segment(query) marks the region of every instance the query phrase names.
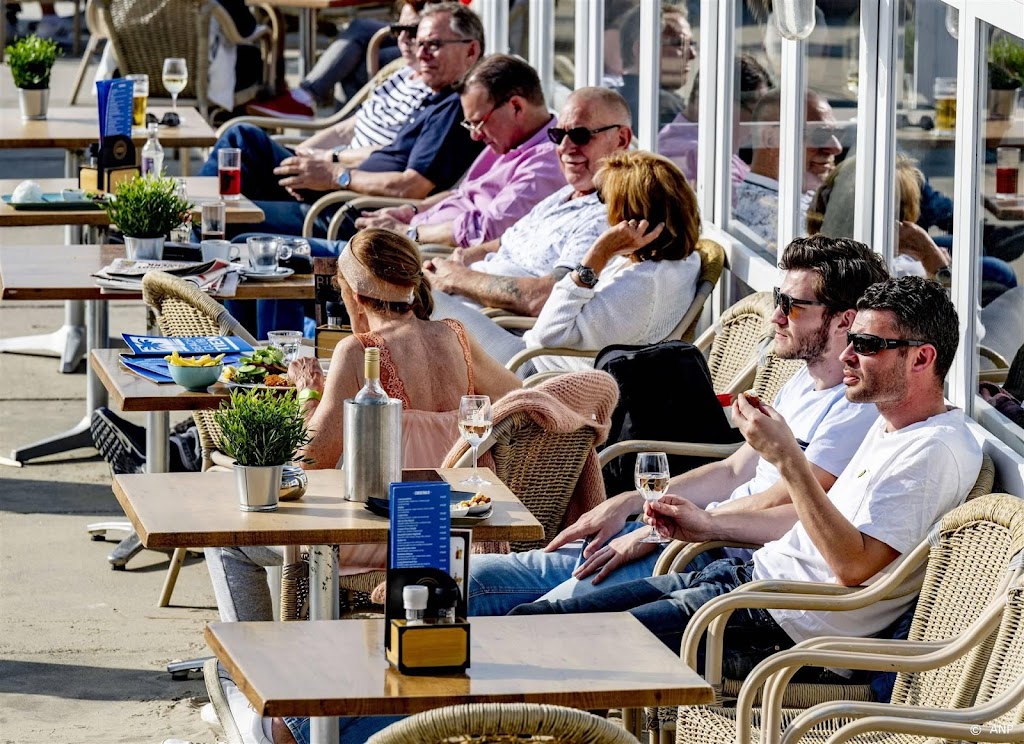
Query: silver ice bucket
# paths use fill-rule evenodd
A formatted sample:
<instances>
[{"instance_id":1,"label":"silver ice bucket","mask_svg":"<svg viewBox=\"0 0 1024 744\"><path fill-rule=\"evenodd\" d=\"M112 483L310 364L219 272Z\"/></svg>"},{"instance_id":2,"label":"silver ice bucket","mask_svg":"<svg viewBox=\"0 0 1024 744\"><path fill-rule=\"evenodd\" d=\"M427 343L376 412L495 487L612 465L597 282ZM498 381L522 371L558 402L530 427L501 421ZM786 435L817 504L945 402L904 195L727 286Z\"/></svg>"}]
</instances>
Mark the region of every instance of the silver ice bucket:
<instances>
[{"instance_id":1,"label":"silver ice bucket","mask_svg":"<svg viewBox=\"0 0 1024 744\"><path fill-rule=\"evenodd\" d=\"M402 460L402 403L395 399L384 405L357 405L351 399L344 402L344 451L343 458L344 480L344 497L350 501L366 502L371 497L387 499L389 495L389 483L401 481Z\"/></svg>"}]
</instances>

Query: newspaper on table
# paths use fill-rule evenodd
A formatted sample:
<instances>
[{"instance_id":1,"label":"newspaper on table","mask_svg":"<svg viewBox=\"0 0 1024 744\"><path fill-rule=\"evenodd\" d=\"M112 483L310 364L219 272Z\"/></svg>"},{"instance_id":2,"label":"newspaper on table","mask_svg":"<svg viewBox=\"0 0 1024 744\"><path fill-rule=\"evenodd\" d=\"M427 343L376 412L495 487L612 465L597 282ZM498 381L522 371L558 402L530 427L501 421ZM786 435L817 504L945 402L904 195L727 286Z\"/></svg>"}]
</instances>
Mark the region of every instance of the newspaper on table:
<instances>
[{"instance_id":1,"label":"newspaper on table","mask_svg":"<svg viewBox=\"0 0 1024 744\"><path fill-rule=\"evenodd\" d=\"M193 283L199 288L209 293L233 296L238 280L236 265L222 259L216 259L206 262L147 260L116 258L112 263L94 274L97 286L105 293L127 292L134 293L141 293L143 276L150 271L162 271L182 278Z\"/></svg>"}]
</instances>

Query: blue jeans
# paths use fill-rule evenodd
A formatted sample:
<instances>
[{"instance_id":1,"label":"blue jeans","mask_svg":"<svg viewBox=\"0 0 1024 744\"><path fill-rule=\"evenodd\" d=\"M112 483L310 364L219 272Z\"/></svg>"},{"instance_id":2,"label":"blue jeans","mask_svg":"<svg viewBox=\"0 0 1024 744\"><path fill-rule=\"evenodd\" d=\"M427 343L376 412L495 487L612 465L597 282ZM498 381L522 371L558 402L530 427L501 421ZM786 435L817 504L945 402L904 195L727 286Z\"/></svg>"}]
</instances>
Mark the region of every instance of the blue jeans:
<instances>
[{"instance_id":1,"label":"blue jeans","mask_svg":"<svg viewBox=\"0 0 1024 744\"><path fill-rule=\"evenodd\" d=\"M368 82L365 64L366 52L372 37L380 29L386 27L386 23L374 19L354 18L320 56L315 65L300 84L319 101L332 100L335 83L341 83L345 94L349 98ZM380 68L401 56L396 41L388 37L379 53Z\"/></svg>"},{"instance_id":2,"label":"blue jeans","mask_svg":"<svg viewBox=\"0 0 1024 744\"><path fill-rule=\"evenodd\" d=\"M634 561L619 568L596 587L591 584L593 576L580 580L573 577L573 572L583 561L584 541L577 541L550 553L539 550L508 554L489 554L473 555L470 562L468 605L470 616L506 615L516 606L541 599L554 600L582 596L603 588L651 576L661 548L641 560ZM630 522L618 533L617 537L648 526L639 522Z\"/></svg>"},{"instance_id":3,"label":"blue jeans","mask_svg":"<svg viewBox=\"0 0 1024 744\"><path fill-rule=\"evenodd\" d=\"M704 604L752 580L753 562L737 558L726 558L712 562L700 570L641 579L594 591L583 596L562 600L534 602L517 607L509 614L559 614L628 611L673 651L679 653L682 636L691 617ZM793 642L764 609L742 609L734 612L728 623L729 634L723 669L730 677L743 677L739 673L775 652L792 646Z\"/></svg>"},{"instance_id":4,"label":"blue jeans","mask_svg":"<svg viewBox=\"0 0 1024 744\"><path fill-rule=\"evenodd\" d=\"M403 716L361 716L359 717L344 717L340 719L339 734L339 744L364 744L367 739L393 723L401 720ZM286 717L284 721L299 744L310 744L310 723L309 718Z\"/></svg>"}]
</instances>

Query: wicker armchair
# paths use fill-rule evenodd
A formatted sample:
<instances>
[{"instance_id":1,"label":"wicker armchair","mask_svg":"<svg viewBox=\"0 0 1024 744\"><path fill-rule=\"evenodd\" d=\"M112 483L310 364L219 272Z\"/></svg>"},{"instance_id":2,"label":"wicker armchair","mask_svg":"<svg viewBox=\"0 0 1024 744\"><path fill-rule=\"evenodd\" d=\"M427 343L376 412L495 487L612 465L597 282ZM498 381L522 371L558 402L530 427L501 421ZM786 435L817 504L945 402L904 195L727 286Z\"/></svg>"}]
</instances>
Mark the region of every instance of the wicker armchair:
<instances>
[{"instance_id":1,"label":"wicker armchair","mask_svg":"<svg viewBox=\"0 0 1024 744\"><path fill-rule=\"evenodd\" d=\"M961 710L928 708L913 710L906 708L882 711L844 725L829 741L838 744L862 733L873 732L891 732L886 738L876 734L872 742L901 742L911 738L918 742L921 735L985 742L1024 741L1024 578L1019 577L1007 593L1001 621L973 706ZM796 741L801 729L795 723L782 741Z\"/></svg>"},{"instance_id":2,"label":"wicker armchair","mask_svg":"<svg viewBox=\"0 0 1024 744\"><path fill-rule=\"evenodd\" d=\"M194 98L202 115L208 119L210 106L207 96L209 61L208 39L211 18L215 17L227 41L236 44L261 42L264 65L262 81L272 80L276 64L276 54L270 28L261 25L248 37L241 37L228 13L215 0L96 0L99 26L106 29L123 73L146 73L151 81L151 92L161 90L162 68L165 57L181 57L186 59L189 73L188 84L181 94L182 98ZM234 105L238 106L254 98L263 86L258 84L234 93Z\"/></svg>"},{"instance_id":3,"label":"wicker armchair","mask_svg":"<svg viewBox=\"0 0 1024 744\"><path fill-rule=\"evenodd\" d=\"M397 722L370 738L366 744L447 744L451 742L471 741L483 744L525 744L531 742L543 742L552 744L635 744L635 739L625 731L606 720L588 712L565 707L539 704L517 703L513 704L474 704L451 706L423 712Z\"/></svg>"},{"instance_id":4,"label":"wicker armchair","mask_svg":"<svg viewBox=\"0 0 1024 744\"><path fill-rule=\"evenodd\" d=\"M701 257L701 269L694 296L678 323L663 340L692 340L694 333L705 303L720 278L726 259L723 247L713 240L701 239L695 249ZM600 350L584 350L564 348L535 347L528 348L517 354L506 364L507 368L514 371L525 362L535 357L551 355L595 358ZM532 326L536 319L517 316L501 316L494 319L498 324L508 328L527 328Z\"/></svg>"},{"instance_id":5,"label":"wicker armchair","mask_svg":"<svg viewBox=\"0 0 1024 744\"><path fill-rule=\"evenodd\" d=\"M683 638L683 659L692 666L696 664L698 642L708 629L705 678L719 692L722 634L728 615L738 607L797 608L837 611L862 607L883 598L904 596L917 588L915 577L924 567L924 577L908 641L850 638L816 638L768 658L756 667L743 684L736 707L698 706L679 708L676 741L681 743L722 742L745 744L760 739L770 744L778 742L782 728L802 714L801 710L785 709L787 683L800 667L806 665L899 672L891 704L843 702L800 717L811 725L827 720L831 732L848 722L839 717L897 710L897 705L962 708L972 704L984 671L1007 584L1022 574L1018 556L1024 548L1024 500L1005 494L989 494L966 503L945 516L926 542L916 548L890 576L865 588L780 581L756 581L703 606L693 617ZM815 727L801 741L825 741L830 731ZM763 684L765 704L762 710L752 708Z\"/></svg>"},{"instance_id":6,"label":"wicker armchair","mask_svg":"<svg viewBox=\"0 0 1024 744\"><path fill-rule=\"evenodd\" d=\"M235 335L254 345L256 341L226 309L190 282L163 272L149 272L144 276L142 284L144 301L152 309L161 332L169 336L190 336ZM202 453L202 470L208 470L214 465L214 455L218 447L219 431L212 411L194 411L193 418L198 432ZM179 571L186 554L185 548L177 548L172 557L161 595L160 607L168 604Z\"/></svg>"}]
</instances>

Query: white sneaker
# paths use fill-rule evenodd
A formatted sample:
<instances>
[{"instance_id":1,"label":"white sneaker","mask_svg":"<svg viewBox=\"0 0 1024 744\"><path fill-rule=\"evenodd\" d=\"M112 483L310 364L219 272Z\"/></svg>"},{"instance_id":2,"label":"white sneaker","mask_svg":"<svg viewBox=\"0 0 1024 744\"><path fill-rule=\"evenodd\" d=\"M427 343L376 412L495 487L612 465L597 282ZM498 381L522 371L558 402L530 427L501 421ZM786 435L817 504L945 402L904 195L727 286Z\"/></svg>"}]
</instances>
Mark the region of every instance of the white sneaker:
<instances>
[{"instance_id":1,"label":"white sneaker","mask_svg":"<svg viewBox=\"0 0 1024 744\"><path fill-rule=\"evenodd\" d=\"M204 677L214 713L212 717L218 720L230 742L245 744L274 744L264 732L263 720L232 680L226 670L214 659L210 659L204 666ZM200 715L208 722L205 706Z\"/></svg>"}]
</instances>

